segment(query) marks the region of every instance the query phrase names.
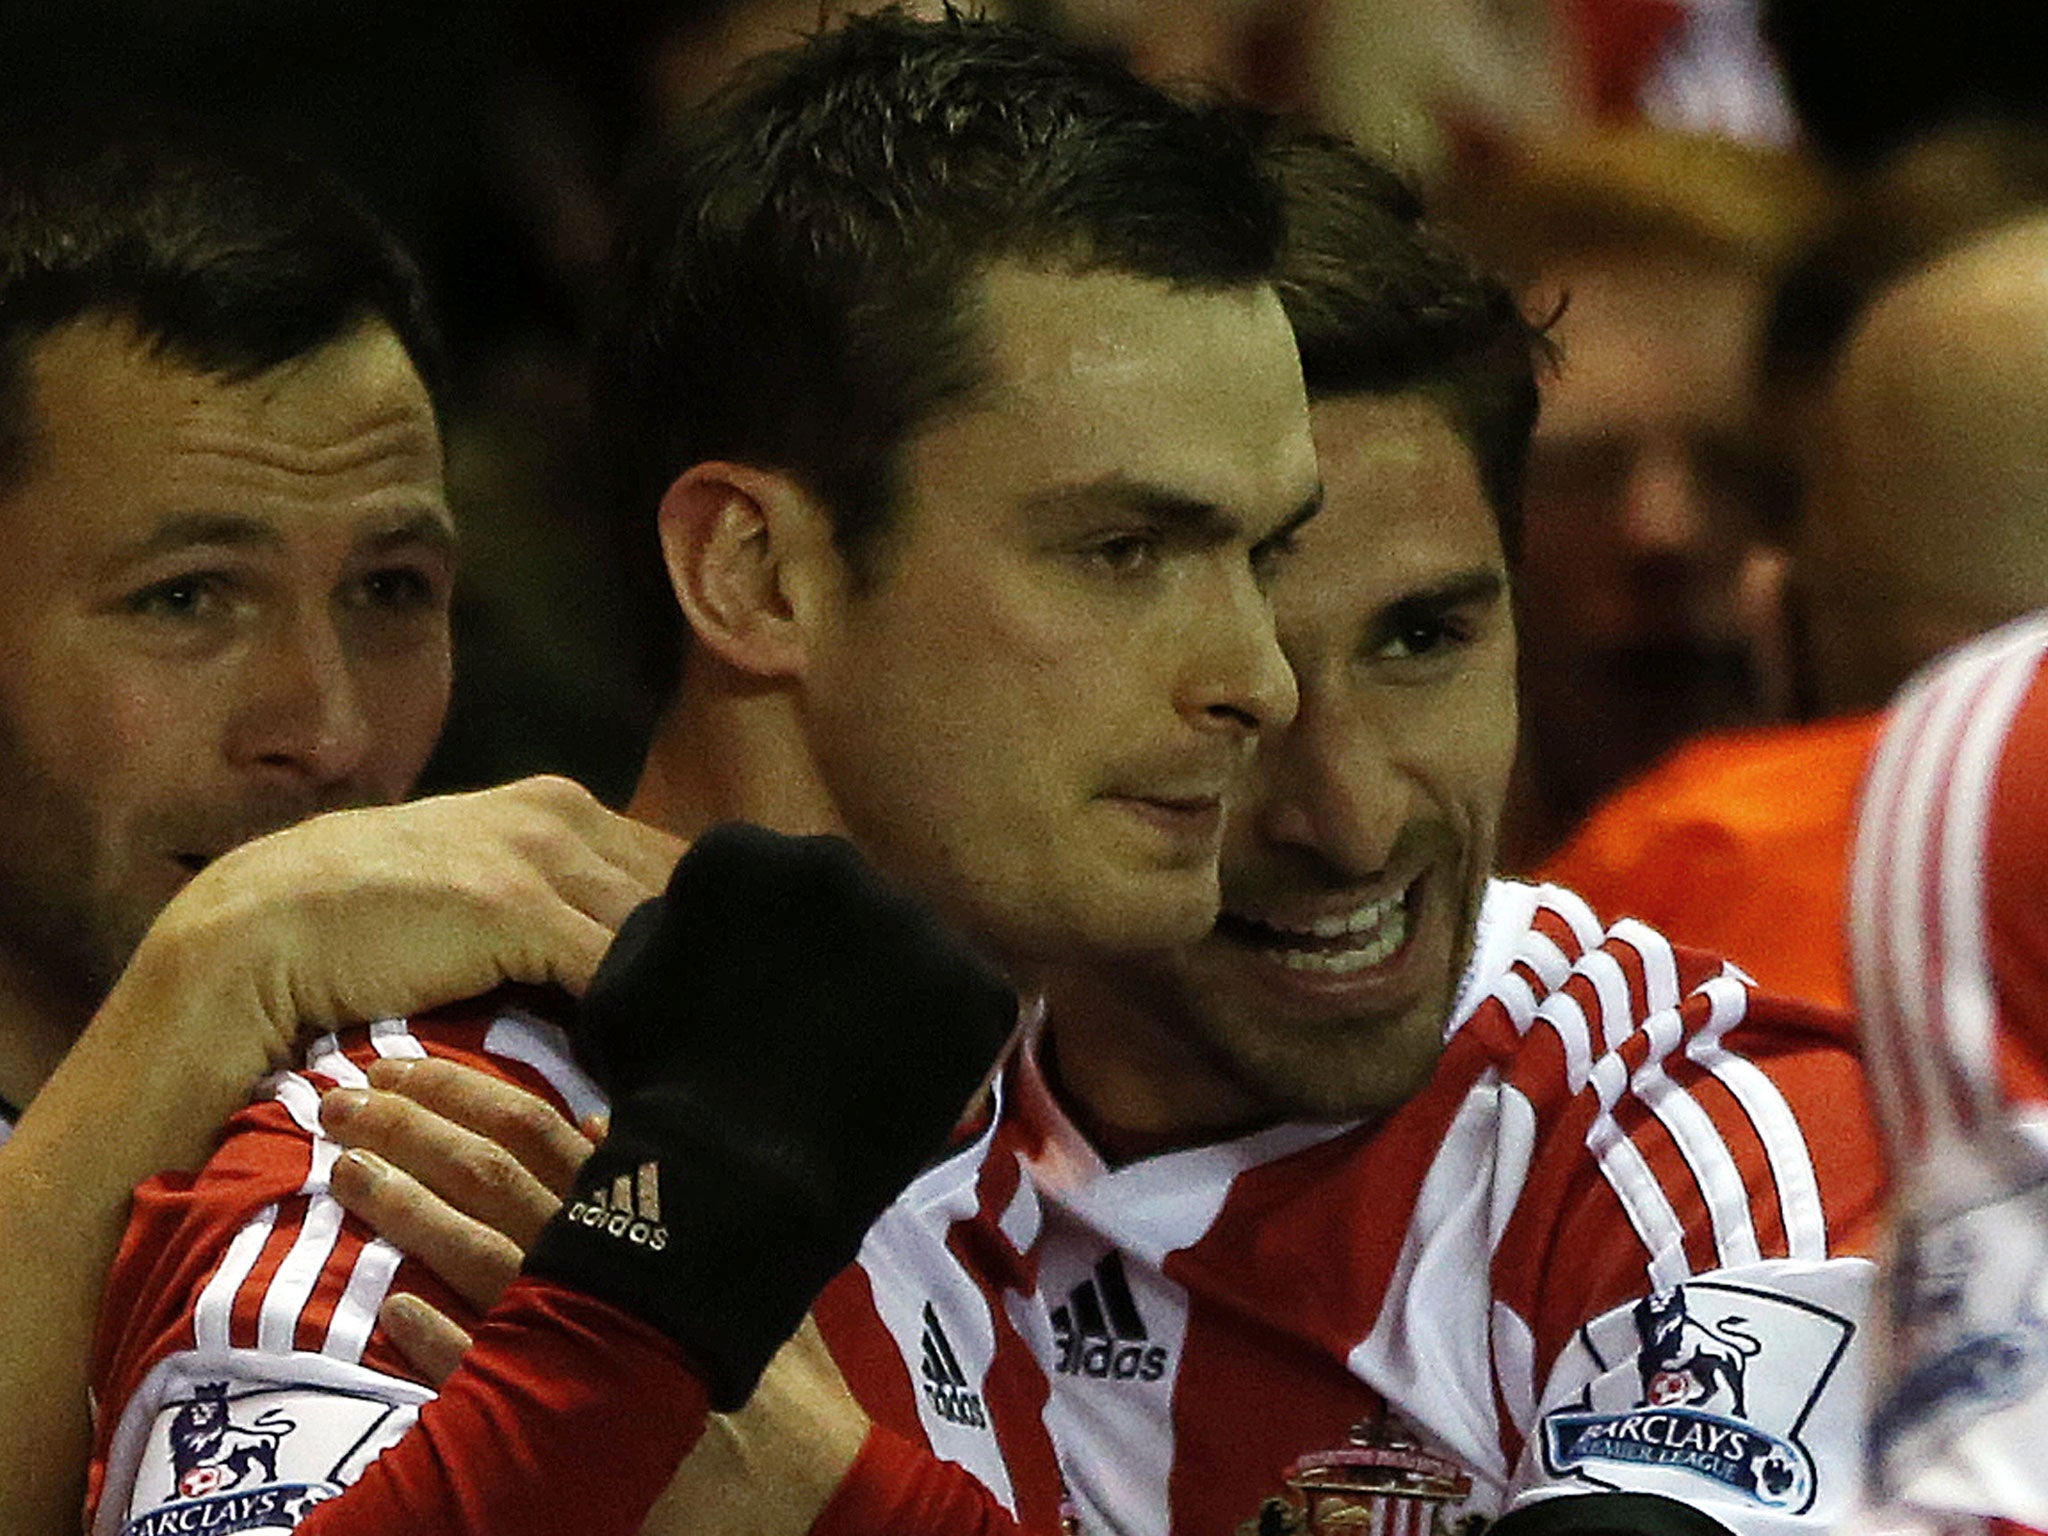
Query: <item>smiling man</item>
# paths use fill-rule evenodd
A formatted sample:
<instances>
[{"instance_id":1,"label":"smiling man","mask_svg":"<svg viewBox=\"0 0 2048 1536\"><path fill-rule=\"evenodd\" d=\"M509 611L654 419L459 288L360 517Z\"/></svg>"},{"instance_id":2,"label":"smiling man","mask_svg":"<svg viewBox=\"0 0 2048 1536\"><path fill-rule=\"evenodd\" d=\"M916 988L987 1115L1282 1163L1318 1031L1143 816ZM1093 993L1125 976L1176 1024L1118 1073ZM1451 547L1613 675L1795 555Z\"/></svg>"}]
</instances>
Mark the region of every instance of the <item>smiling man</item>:
<instances>
[{"instance_id":1,"label":"smiling man","mask_svg":"<svg viewBox=\"0 0 2048 1536\"><path fill-rule=\"evenodd\" d=\"M824 1335L874 1426L849 1474L818 1492L813 1536L930 1529L1306 1536L1343 1530L1446 1533L1473 1516L1506 1532L1819 1533L1853 1503L1860 1482L1860 1370L1878 1163L1846 1020L1758 992L1739 968L1625 921L1608 928L1569 892L1490 878L1516 729L1510 561L1541 346L1508 297L1432 233L1406 189L1348 147L1311 137L1276 150L1292 214L1281 289L1300 342L1327 503L1272 586L1276 620L1301 696L1294 723L1262 739L1249 791L1227 818L1218 923L1191 947L1056 967L1044 1022L1009 1067L992 1121L974 1145L925 1174L871 1232L858 1264L818 1305ZM793 1387L760 1405L829 1400Z\"/></svg>"}]
</instances>

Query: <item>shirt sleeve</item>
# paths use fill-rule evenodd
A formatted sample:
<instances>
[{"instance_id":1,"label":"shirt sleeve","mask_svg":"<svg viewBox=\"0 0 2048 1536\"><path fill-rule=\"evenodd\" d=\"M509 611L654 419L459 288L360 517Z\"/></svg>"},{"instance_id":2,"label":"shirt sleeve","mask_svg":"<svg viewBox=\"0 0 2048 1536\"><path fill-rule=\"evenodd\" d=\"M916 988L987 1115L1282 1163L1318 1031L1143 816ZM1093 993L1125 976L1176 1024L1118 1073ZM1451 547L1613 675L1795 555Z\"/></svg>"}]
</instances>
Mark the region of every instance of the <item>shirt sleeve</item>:
<instances>
[{"instance_id":1,"label":"shirt sleeve","mask_svg":"<svg viewBox=\"0 0 2048 1536\"><path fill-rule=\"evenodd\" d=\"M1863 791L1851 888L1851 954L1877 1105L1896 1176L1870 1439L1877 1498L1908 1512L1997 1517L2031 1527L2048 1527L2048 1471L2040 1452L2048 1431L2048 901L2048 619L2036 614L1953 653L1900 694Z\"/></svg>"},{"instance_id":2,"label":"shirt sleeve","mask_svg":"<svg viewBox=\"0 0 2048 1536\"><path fill-rule=\"evenodd\" d=\"M1861 1380L1881 1174L1847 1019L1758 991L1743 972L1716 957L1670 945L1643 924L1622 922L1539 1009L1505 1091L1527 1098L1539 1129L1521 1199L1494 1252L1495 1358L1510 1510L1573 1494L1645 1494L1702 1510L1739 1536L1821 1532L1855 1503L1861 1484Z\"/></svg>"},{"instance_id":3,"label":"shirt sleeve","mask_svg":"<svg viewBox=\"0 0 2048 1536\"><path fill-rule=\"evenodd\" d=\"M487 1319L340 1209L327 1184L339 1148L319 1131L318 1094L326 1084L361 1085L364 1066L379 1056L445 1056L518 1083L577 1118L602 1102L570 1060L564 1035L535 1012L493 1005L376 1026L316 1042L302 1071L279 1076L229 1126L220 1148L199 1173L144 1185L104 1300L94 1359L95 1447L87 1508L95 1536L168 1536L169 1532L293 1530L320 1510L318 1529L493 1532L560 1530L567 1509L585 1533L632 1532L703 1423L702 1393L669 1342L633 1319L577 1294L522 1282ZM477 1333L478 1347L436 1400L376 1327L377 1308L395 1289L415 1292Z\"/></svg>"}]
</instances>

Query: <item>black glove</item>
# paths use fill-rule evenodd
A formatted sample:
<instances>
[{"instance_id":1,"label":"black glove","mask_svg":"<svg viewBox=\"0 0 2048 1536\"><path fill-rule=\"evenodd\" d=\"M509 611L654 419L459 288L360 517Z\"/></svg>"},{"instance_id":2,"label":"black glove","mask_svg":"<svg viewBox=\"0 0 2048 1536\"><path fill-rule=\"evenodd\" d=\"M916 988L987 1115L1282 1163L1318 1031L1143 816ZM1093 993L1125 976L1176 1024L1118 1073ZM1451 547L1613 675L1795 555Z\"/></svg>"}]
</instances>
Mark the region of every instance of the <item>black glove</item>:
<instances>
[{"instance_id":1,"label":"black glove","mask_svg":"<svg viewBox=\"0 0 2048 1536\"><path fill-rule=\"evenodd\" d=\"M1016 996L990 967L903 894L882 884L840 838L790 838L736 823L707 832L678 863L665 895L638 908L622 927L578 1012L577 1053L613 1100L611 1129L526 1260L526 1269L605 1299L669 1334L701 1369L715 1408L737 1408L828 1281L853 1258L868 1227L940 1148L1015 1027Z\"/></svg>"}]
</instances>

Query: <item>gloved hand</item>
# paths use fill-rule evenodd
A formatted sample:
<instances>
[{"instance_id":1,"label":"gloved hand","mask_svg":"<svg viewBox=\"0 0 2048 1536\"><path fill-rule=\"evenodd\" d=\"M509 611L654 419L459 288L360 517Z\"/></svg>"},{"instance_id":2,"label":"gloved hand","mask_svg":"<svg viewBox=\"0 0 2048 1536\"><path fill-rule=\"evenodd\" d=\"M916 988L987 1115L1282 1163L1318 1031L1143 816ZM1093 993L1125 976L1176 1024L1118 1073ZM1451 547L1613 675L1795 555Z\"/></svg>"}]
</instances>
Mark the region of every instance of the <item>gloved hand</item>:
<instances>
[{"instance_id":1,"label":"gloved hand","mask_svg":"<svg viewBox=\"0 0 2048 1536\"><path fill-rule=\"evenodd\" d=\"M849 843L830 837L791 838L735 823L707 832L678 863L666 892L628 917L583 1001L576 1028L578 1056L612 1097L612 1128L526 1260L526 1270L601 1297L668 1333L700 1368L717 1409L737 1408L827 1282L853 1258L868 1227L939 1149L1016 1026L1016 995L991 967L906 896L869 871Z\"/></svg>"}]
</instances>

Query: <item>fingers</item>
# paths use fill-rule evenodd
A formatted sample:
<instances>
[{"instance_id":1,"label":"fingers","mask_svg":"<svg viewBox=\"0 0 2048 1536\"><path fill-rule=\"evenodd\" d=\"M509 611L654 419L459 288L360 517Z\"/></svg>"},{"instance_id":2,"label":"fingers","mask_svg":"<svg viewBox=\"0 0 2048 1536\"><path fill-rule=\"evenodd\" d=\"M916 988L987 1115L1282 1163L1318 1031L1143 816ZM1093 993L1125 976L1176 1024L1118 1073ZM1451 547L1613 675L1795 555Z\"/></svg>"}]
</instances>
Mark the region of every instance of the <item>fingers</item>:
<instances>
[{"instance_id":1,"label":"fingers","mask_svg":"<svg viewBox=\"0 0 2048 1536\"><path fill-rule=\"evenodd\" d=\"M330 1180L330 1192L344 1208L367 1223L382 1237L429 1268L452 1289L482 1310L492 1306L518 1273L524 1251L504 1235L455 1209L411 1176L372 1153L352 1148L337 1159Z\"/></svg>"},{"instance_id":2,"label":"fingers","mask_svg":"<svg viewBox=\"0 0 2048 1536\"><path fill-rule=\"evenodd\" d=\"M471 1336L438 1310L415 1295L400 1293L389 1296L380 1308L379 1321L393 1344L429 1385L439 1388L449 1377L472 1342Z\"/></svg>"},{"instance_id":3,"label":"fingers","mask_svg":"<svg viewBox=\"0 0 2048 1536\"><path fill-rule=\"evenodd\" d=\"M552 1106L536 1095L482 1071L443 1059L387 1059L372 1062L367 1073L374 1088L393 1093L510 1153L528 1173L559 1200L565 1197L596 1139L568 1123Z\"/></svg>"},{"instance_id":4,"label":"fingers","mask_svg":"<svg viewBox=\"0 0 2048 1536\"><path fill-rule=\"evenodd\" d=\"M408 1182L417 1184L465 1217L490 1229L522 1254L560 1203L560 1198L499 1144L449 1121L396 1093L345 1088L332 1090L322 1098L322 1127L344 1145L376 1153ZM429 1257L413 1243L387 1231L393 1242L422 1258Z\"/></svg>"}]
</instances>

